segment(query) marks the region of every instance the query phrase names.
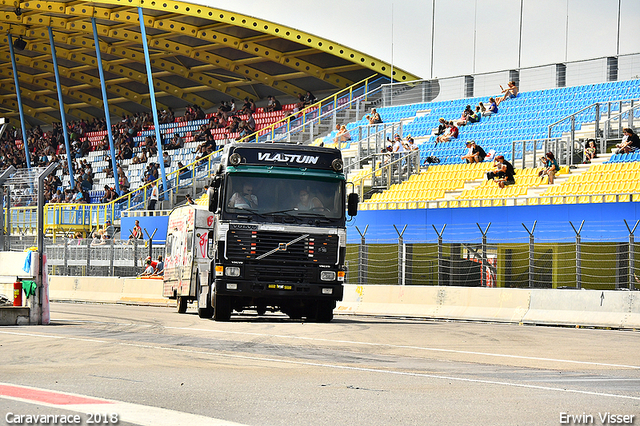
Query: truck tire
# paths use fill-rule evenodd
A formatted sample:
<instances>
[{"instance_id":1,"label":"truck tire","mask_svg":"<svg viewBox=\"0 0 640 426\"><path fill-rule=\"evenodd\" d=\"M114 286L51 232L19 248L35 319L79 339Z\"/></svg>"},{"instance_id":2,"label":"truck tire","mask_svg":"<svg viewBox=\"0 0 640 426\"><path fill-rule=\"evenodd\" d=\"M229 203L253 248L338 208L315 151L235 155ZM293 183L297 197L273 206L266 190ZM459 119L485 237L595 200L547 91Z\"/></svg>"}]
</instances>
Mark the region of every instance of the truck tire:
<instances>
[{"instance_id":1,"label":"truck tire","mask_svg":"<svg viewBox=\"0 0 640 426\"><path fill-rule=\"evenodd\" d=\"M187 309L187 302L188 302L187 298L181 296L177 296L177 312L181 314L185 313Z\"/></svg>"},{"instance_id":2,"label":"truck tire","mask_svg":"<svg viewBox=\"0 0 640 426\"><path fill-rule=\"evenodd\" d=\"M229 321L232 312L231 297L226 296L215 295L215 305L213 311L213 317L215 321Z\"/></svg>"},{"instance_id":3,"label":"truck tire","mask_svg":"<svg viewBox=\"0 0 640 426\"><path fill-rule=\"evenodd\" d=\"M317 323L326 323L331 322L333 318L334 302L330 301L325 301L321 302L318 302L317 307L315 319Z\"/></svg>"},{"instance_id":4,"label":"truck tire","mask_svg":"<svg viewBox=\"0 0 640 426\"><path fill-rule=\"evenodd\" d=\"M202 307L200 305L200 296L201 288L200 283L199 272L196 280L197 286L197 293L198 313L199 317L204 319L208 319L212 318L214 310L210 303L210 298L208 294L207 296L208 306Z\"/></svg>"}]
</instances>

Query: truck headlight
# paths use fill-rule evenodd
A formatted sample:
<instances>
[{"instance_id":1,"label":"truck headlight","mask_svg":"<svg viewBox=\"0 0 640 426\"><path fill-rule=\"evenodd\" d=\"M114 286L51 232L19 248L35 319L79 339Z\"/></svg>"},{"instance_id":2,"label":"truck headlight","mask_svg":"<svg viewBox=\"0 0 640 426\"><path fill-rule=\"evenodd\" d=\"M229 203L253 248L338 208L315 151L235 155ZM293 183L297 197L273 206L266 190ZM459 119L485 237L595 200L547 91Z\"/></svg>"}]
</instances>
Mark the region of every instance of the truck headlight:
<instances>
[{"instance_id":1,"label":"truck headlight","mask_svg":"<svg viewBox=\"0 0 640 426\"><path fill-rule=\"evenodd\" d=\"M336 272L334 271L322 271L320 275L320 279L323 281L335 281L336 277Z\"/></svg>"},{"instance_id":2,"label":"truck headlight","mask_svg":"<svg viewBox=\"0 0 640 426\"><path fill-rule=\"evenodd\" d=\"M321 294L325 294L328 295L333 293L333 288L322 288L321 292L323 293Z\"/></svg>"},{"instance_id":3,"label":"truck headlight","mask_svg":"<svg viewBox=\"0 0 640 426\"><path fill-rule=\"evenodd\" d=\"M227 276L236 277L240 276L240 268L238 267L226 267L225 270L225 275Z\"/></svg>"}]
</instances>

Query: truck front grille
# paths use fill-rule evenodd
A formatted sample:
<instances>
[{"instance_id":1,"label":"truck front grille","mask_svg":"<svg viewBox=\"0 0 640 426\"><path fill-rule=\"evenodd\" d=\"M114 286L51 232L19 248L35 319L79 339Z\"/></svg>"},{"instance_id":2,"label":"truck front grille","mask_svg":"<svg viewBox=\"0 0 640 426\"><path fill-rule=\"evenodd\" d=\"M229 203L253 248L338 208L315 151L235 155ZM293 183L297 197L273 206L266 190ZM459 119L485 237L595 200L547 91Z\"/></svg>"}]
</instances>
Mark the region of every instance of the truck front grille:
<instances>
[{"instance_id":1,"label":"truck front grille","mask_svg":"<svg viewBox=\"0 0 640 426\"><path fill-rule=\"evenodd\" d=\"M338 263L338 248L339 240L337 234L325 235L298 233L283 233L270 231L250 230L230 230L227 235L226 258L230 260L237 260L250 263L263 261L267 264L282 263L292 266L296 264L318 264L333 265ZM304 236L306 236L293 244L289 243Z\"/></svg>"}]
</instances>

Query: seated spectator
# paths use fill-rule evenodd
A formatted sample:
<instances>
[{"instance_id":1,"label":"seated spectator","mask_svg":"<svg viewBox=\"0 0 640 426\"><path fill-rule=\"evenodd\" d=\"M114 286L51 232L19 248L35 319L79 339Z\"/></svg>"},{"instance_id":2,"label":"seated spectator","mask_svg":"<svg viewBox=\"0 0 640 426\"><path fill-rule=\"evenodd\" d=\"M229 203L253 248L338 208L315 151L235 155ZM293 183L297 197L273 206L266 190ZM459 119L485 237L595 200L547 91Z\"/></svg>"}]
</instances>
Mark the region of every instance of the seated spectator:
<instances>
[{"instance_id":1,"label":"seated spectator","mask_svg":"<svg viewBox=\"0 0 640 426\"><path fill-rule=\"evenodd\" d=\"M468 150L466 154L460 158L467 161L467 163L479 163L483 162L487 154L486 153L483 148L476 144L475 141L471 140L466 143L467 148Z\"/></svg>"},{"instance_id":2,"label":"seated spectator","mask_svg":"<svg viewBox=\"0 0 640 426\"><path fill-rule=\"evenodd\" d=\"M193 200L191 195L189 194L188 193L185 197L185 199L186 203L190 205L194 205L196 204L194 200Z\"/></svg>"},{"instance_id":3,"label":"seated spectator","mask_svg":"<svg viewBox=\"0 0 640 426\"><path fill-rule=\"evenodd\" d=\"M334 139L335 144L336 143L340 143L344 142L349 141L351 140L351 136L345 125L341 125L337 135Z\"/></svg>"},{"instance_id":4,"label":"seated spectator","mask_svg":"<svg viewBox=\"0 0 640 426\"><path fill-rule=\"evenodd\" d=\"M492 97L488 100L490 101L490 105L488 109L481 115L485 116L490 116L498 113L498 107L494 98Z\"/></svg>"},{"instance_id":5,"label":"seated spectator","mask_svg":"<svg viewBox=\"0 0 640 426\"><path fill-rule=\"evenodd\" d=\"M584 164L592 163L591 162L592 160L597 157L597 149L595 141L596 140L590 139L587 141L587 145L585 148L584 153L584 157L585 159Z\"/></svg>"},{"instance_id":6,"label":"seated spectator","mask_svg":"<svg viewBox=\"0 0 640 426\"><path fill-rule=\"evenodd\" d=\"M142 229L140 226L139 220L135 220L135 223L133 228L130 232L129 240L128 243L133 241L134 240L139 240L143 239L143 234Z\"/></svg>"},{"instance_id":7,"label":"seated spectator","mask_svg":"<svg viewBox=\"0 0 640 426\"><path fill-rule=\"evenodd\" d=\"M165 168L169 168L171 166L171 162L172 160L170 155L169 155L167 151L164 151L163 154L163 163Z\"/></svg>"},{"instance_id":8,"label":"seated spectator","mask_svg":"<svg viewBox=\"0 0 640 426\"><path fill-rule=\"evenodd\" d=\"M514 81L510 81L509 83L508 81L508 86L505 90L501 84L500 86L501 90L504 95L501 97L496 99L496 105L498 105L503 101L508 98L514 98L517 96L518 92L518 87L516 86Z\"/></svg>"},{"instance_id":9,"label":"seated spectator","mask_svg":"<svg viewBox=\"0 0 640 426\"><path fill-rule=\"evenodd\" d=\"M317 100L315 96L309 91L307 91L305 96L304 99L304 105L305 107L313 104L316 103Z\"/></svg>"},{"instance_id":10,"label":"seated spectator","mask_svg":"<svg viewBox=\"0 0 640 426\"><path fill-rule=\"evenodd\" d=\"M282 106L280 102L273 96L269 94L268 99L269 100L267 105L264 109L265 111L270 112L278 111L282 110Z\"/></svg>"},{"instance_id":11,"label":"seated spectator","mask_svg":"<svg viewBox=\"0 0 640 426\"><path fill-rule=\"evenodd\" d=\"M171 140L166 144L164 148L168 150L179 149L184 147L184 140L180 135L180 134L176 132L173 136Z\"/></svg>"},{"instance_id":12,"label":"seated spectator","mask_svg":"<svg viewBox=\"0 0 640 426\"><path fill-rule=\"evenodd\" d=\"M305 96L302 94L298 94L298 101L295 105L293 111L295 113L301 110L305 107Z\"/></svg>"},{"instance_id":13,"label":"seated spectator","mask_svg":"<svg viewBox=\"0 0 640 426\"><path fill-rule=\"evenodd\" d=\"M484 102L479 102L479 104L476 109L477 111L478 109L481 114L482 115L483 115L485 111L486 113L486 109L483 103Z\"/></svg>"},{"instance_id":14,"label":"seated spectator","mask_svg":"<svg viewBox=\"0 0 640 426\"><path fill-rule=\"evenodd\" d=\"M379 114L376 110L377 109L373 108L370 115L368 115L365 117L369 122L370 125L379 124L383 122Z\"/></svg>"},{"instance_id":15,"label":"seated spectator","mask_svg":"<svg viewBox=\"0 0 640 426\"><path fill-rule=\"evenodd\" d=\"M548 152L542 157L540 159L543 164L544 169L539 172L538 176L544 178L545 175L548 176L548 183L553 185L554 181L555 175L559 170L559 166L552 152Z\"/></svg>"},{"instance_id":16,"label":"seated spectator","mask_svg":"<svg viewBox=\"0 0 640 426\"><path fill-rule=\"evenodd\" d=\"M629 153L638 150L640 147L640 139L636 133L630 128L623 128L623 137L621 142L615 146L618 148L614 153L616 154Z\"/></svg>"},{"instance_id":17,"label":"seated spectator","mask_svg":"<svg viewBox=\"0 0 640 426\"><path fill-rule=\"evenodd\" d=\"M119 186L121 191L128 192L128 191L130 187L130 183L125 173L120 171L119 176Z\"/></svg>"},{"instance_id":18,"label":"seated spectator","mask_svg":"<svg viewBox=\"0 0 640 426\"><path fill-rule=\"evenodd\" d=\"M154 269L153 276L163 276L164 272L164 263L163 256L159 255Z\"/></svg>"},{"instance_id":19,"label":"seated spectator","mask_svg":"<svg viewBox=\"0 0 640 426\"><path fill-rule=\"evenodd\" d=\"M444 118L440 118L439 121L439 125L436 131L435 130L435 135L438 136L443 135L447 128L447 122Z\"/></svg>"},{"instance_id":20,"label":"seated spectator","mask_svg":"<svg viewBox=\"0 0 640 426\"><path fill-rule=\"evenodd\" d=\"M114 191L107 185L104 186L105 193L103 197L101 199L101 203L105 204L114 201L116 197L115 191Z\"/></svg>"},{"instance_id":21,"label":"seated spectator","mask_svg":"<svg viewBox=\"0 0 640 426\"><path fill-rule=\"evenodd\" d=\"M465 109L462 113L460 118L456 123L455 121L456 126L466 125L470 116L473 115L473 110L472 110L470 105L467 105Z\"/></svg>"},{"instance_id":22,"label":"seated spectator","mask_svg":"<svg viewBox=\"0 0 640 426\"><path fill-rule=\"evenodd\" d=\"M190 179L192 178L192 174L191 170L184 166L182 162L178 162L179 178L181 180Z\"/></svg>"},{"instance_id":23,"label":"seated spectator","mask_svg":"<svg viewBox=\"0 0 640 426\"><path fill-rule=\"evenodd\" d=\"M480 122L481 118L480 106L476 106L475 111L472 112L471 115L468 116L467 121L469 123L475 123Z\"/></svg>"},{"instance_id":24,"label":"seated spectator","mask_svg":"<svg viewBox=\"0 0 640 426\"><path fill-rule=\"evenodd\" d=\"M148 259L146 260L145 261L145 269L142 273L137 276L140 277L151 276L154 274L155 270L155 268L151 265L151 261L152 260Z\"/></svg>"},{"instance_id":25,"label":"seated spectator","mask_svg":"<svg viewBox=\"0 0 640 426\"><path fill-rule=\"evenodd\" d=\"M515 170L510 162L506 161L502 155L500 155L495 157L494 164L494 169L487 173L487 180L493 180L497 183L500 188L504 188L506 186L515 184Z\"/></svg>"},{"instance_id":26,"label":"seated spectator","mask_svg":"<svg viewBox=\"0 0 640 426\"><path fill-rule=\"evenodd\" d=\"M147 154L148 149L145 146L132 160L132 164L142 164L146 163L148 159Z\"/></svg>"},{"instance_id":27,"label":"seated spectator","mask_svg":"<svg viewBox=\"0 0 640 426\"><path fill-rule=\"evenodd\" d=\"M458 129L454 124L453 122L448 122L447 125L447 129L444 134L438 137L436 141L436 145L439 141L441 143L450 141L450 140L458 137L458 133L459 133Z\"/></svg>"}]
</instances>

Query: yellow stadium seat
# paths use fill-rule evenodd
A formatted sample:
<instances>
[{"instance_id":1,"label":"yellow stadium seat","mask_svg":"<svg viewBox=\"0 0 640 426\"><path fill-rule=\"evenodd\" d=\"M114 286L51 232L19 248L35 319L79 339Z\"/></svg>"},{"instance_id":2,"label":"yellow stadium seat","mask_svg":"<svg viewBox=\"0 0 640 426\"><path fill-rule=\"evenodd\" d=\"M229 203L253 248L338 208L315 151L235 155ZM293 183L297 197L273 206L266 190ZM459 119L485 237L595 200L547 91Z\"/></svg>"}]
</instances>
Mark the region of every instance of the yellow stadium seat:
<instances>
[{"instance_id":1,"label":"yellow stadium seat","mask_svg":"<svg viewBox=\"0 0 640 426\"><path fill-rule=\"evenodd\" d=\"M540 199L540 205L547 205L551 204L552 197L543 197L541 198Z\"/></svg>"},{"instance_id":2,"label":"yellow stadium seat","mask_svg":"<svg viewBox=\"0 0 640 426\"><path fill-rule=\"evenodd\" d=\"M618 201L621 202L630 202L631 200L631 195L629 194L622 194L618 195Z\"/></svg>"}]
</instances>

